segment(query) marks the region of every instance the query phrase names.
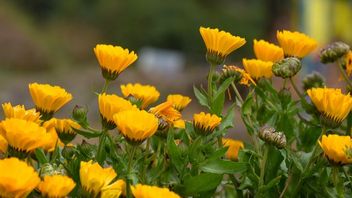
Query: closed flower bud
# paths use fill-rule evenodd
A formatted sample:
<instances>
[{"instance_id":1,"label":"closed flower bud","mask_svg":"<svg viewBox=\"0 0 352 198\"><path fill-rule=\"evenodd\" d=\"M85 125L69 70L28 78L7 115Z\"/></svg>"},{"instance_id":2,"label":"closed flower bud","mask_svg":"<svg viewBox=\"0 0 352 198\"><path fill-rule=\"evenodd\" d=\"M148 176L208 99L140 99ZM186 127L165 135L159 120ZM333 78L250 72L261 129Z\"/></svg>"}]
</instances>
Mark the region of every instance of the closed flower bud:
<instances>
[{"instance_id":1,"label":"closed flower bud","mask_svg":"<svg viewBox=\"0 0 352 198\"><path fill-rule=\"evenodd\" d=\"M279 149L281 149L285 147L287 142L285 134L281 132L276 132L276 130L274 128L270 127L265 127L260 130L258 135L260 139L261 139L267 143L273 145Z\"/></svg>"},{"instance_id":2,"label":"closed flower bud","mask_svg":"<svg viewBox=\"0 0 352 198\"><path fill-rule=\"evenodd\" d=\"M65 159L69 160L67 159L72 159L75 154L76 154L76 151L74 147L75 146L65 145L62 151L62 155Z\"/></svg>"},{"instance_id":3,"label":"closed flower bud","mask_svg":"<svg viewBox=\"0 0 352 198\"><path fill-rule=\"evenodd\" d=\"M324 63L332 63L336 61L338 59L346 54L350 50L350 46L345 43L341 42L335 42L325 47L327 48L322 49L320 57L321 62Z\"/></svg>"},{"instance_id":4,"label":"closed flower bud","mask_svg":"<svg viewBox=\"0 0 352 198\"><path fill-rule=\"evenodd\" d=\"M273 64L272 69L272 73L273 71L274 75L285 79L293 77L294 75L300 71L301 67L302 67L301 62L298 58L293 57L290 57L286 58Z\"/></svg>"},{"instance_id":5,"label":"closed flower bud","mask_svg":"<svg viewBox=\"0 0 352 198\"><path fill-rule=\"evenodd\" d=\"M82 154L88 158L90 159L95 158L96 152L96 146L87 142L83 140L81 144L77 148L80 152Z\"/></svg>"},{"instance_id":6,"label":"closed flower bud","mask_svg":"<svg viewBox=\"0 0 352 198\"><path fill-rule=\"evenodd\" d=\"M306 92L308 89L315 88L325 87L325 80L318 72L314 72L312 73L307 75L303 80L303 87Z\"/></svg>"},{"instance_id":7,"label":"closed flower bud","mask_svg":"<svg viewBox=\"0 0 352 198\"><path fill-rule=\"evenodd\" d=\"M81 124L82 123L86 123L87 121L87 117L88 109L84 107L77 105L76 105L73 110L72 112L72 116L74 120Z\"/></svg>"}]
</instances>

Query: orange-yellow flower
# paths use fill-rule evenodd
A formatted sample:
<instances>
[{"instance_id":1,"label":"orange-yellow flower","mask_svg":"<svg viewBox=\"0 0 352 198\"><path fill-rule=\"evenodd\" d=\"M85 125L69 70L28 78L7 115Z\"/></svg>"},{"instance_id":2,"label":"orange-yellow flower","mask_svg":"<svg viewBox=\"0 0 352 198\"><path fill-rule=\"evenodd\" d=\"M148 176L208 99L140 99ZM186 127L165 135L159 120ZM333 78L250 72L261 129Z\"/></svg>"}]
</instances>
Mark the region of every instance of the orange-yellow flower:
<instances>
[{"instance_id":1,"label":"orange-yellow flower","mask_svg":"<svg viewBox=\"0 0 352 198\"><path fill-rule=\"evenodd\" d=\"M235 66L231 65L231 66L224 65L222 71L224 72L222 73L223 77L222 78L234 77L239 76L240 78L239 83L243 85L250 86L250 84L252 84L256 85L255 81L251 78L250 74L249 74L244 70Z\"/></svg>"},{"instance_id":2,"label":"orange-yellow flower","mask_svg":"<svg viewBox=\"0 0 352 198\"><path fill-rule=\"evenodd\" d=\"M43 126L48 129L53 128L54 128L57 134L61 141L62 141L66 144L67 144L73 140L76 135L76 133L74 129L80 129L80 125L74 121L70 119L61 119L53 118L43 123Z\"/></svg>"},{"instance_id":3,"label":"orange-yellow flower","mask_svg":"<svg viewBox=\"0 0 352 198\"><path fill-rule=\"evenodd\" d=\"M181 116L180 112L173 107L173 103L169 101L162 103L150 109L149 112L154 114L157 117L162 119L170 124L171 124L175 121L181 118Z\"/></svg>"},{"instance_id":4,"label":"orange-yellow flower","mask_svg":"<svg viewBox=\"0 0 352 198\"><path fill-rule=\"evenodd\" d=\"M267 78L271 78L273 74L272 71L272 67L273 63L271 62L254 59L243 59L243 64L245 69L253 79L258 79L262 77Z\"/></svg>"},{"instance_id":5,"label":"orange-yellow flower","mask_svg":"<svg viewBox=\"0 0 352 198\"><path fill-rule=\"evenodd\" d=\"M224 147L228 147L228 149L226 153L226 157L229 159L233 160L237 160L238 158L238 156L239 150L244 148L244 145L242 141L236 140L229 138L222 138L222 142L224 146Z\"/></svg>"},{"instance_id":6,"label":"orange-yellow flower","mask_svg":"<svg viewBox=\"0 0 352 198\"><path fill-rule=\"evenodd\" d=\"M121 85L121 91L124 97L136 102L136 103L140 103L140 108L144 109L151 104L155 102L159 99L160 94L158 90L153 86L147 85L142 85L138 83L132 84L130 83L126 85Z\"/></svg>"},{"instance_id":7,"label":"orange-yellow flower","mask_svg":"<svg viewBox=\"0 0 352 198\"><path fill-rule=\"evenodd\" d=\"M121 194L125 196L125 194L126 184L124 180L120 179L111 184L102 188L101 193L101 198L119 198Z\"/></svg>"},{"instance_id":8,"label":"orange-yellow flower","mask_svg":"<svg viewBox=\"0 0 352 198\"><path fill-rule=\"evenodd\" d=\"M191 101L191 99L189 97L178 94L174 94L172 95L168 95L167 97L167 101L171 102L173 105L173 107L179 111L182 111Z\"/></svg>"},{"instance_id":9,"label":"orange-yellow flower","mask_svg":"<svg viewBox=\"0 0 352 198\"><path fill-rule=\"evenodd\" d=\"M53 175L51 176L45 176L43 180L39 183L38 188L40 191L43 197L54 198L63 198L65 197L72 191L76 184L75 183L70 177L62 175Z\"/></svg>"},{"instance_id":10,"label":"orange-yellow flower","mask_svg":"<svg viewBox=\"0 0 352 198\"><path fill-rule=\"evenodd\" d=\"M155 186L151 186L139 184L136 185L131 187L133 196L136 198L180 198L180 196L175 193L171 191L167 188L162 188Z\"/></svg>"},{"instance_id":11,"label":"orange-yellow flower","mask_svg":"<svg viewBox=\"0 0 352 198\"><path fill-rule=\"evenodd\" d=\"M40 113L33 109L26 110L24 106L25 105L20 105L12 106L12 104L10 103L3 103L2 106L4 112L5 118L16 118L30 121L39 123L40 121Z\"/></svg>"},{"instance_id":12,"label":"orange-yellow flower","mask_svg":"<svg viewBox=\"0 0 352 198\"><path fill-rule=\"evenodd\" d=\"M222 119L214 114L211 114L202 112L198 114L194 114L193 119L193 123L195 131L199 134L203 135L207 135L213 132L218 125L220 125Z\"/></svg>"},{"instance_id":13,"label":"orange-yellow flower","mask_svg":"<svg viewBox=\"0 0 352 198\"><path fill-rule=\"evenodd\" d=\"M174 127L177 128L181 129L185 129L185 121L183 119L179 119L180 120L176 120L174 123Z\"/></svg>"},{"instance_id":14,"label":"orange-yellow flower","mask_svg":"<svg viewBox=\"0 0 352 198\"><path fill-rule=\"evenodd\" d=\"M274 62L275 62L284 58L284 53L282 48L276 45L263 40L259 40L258 42L255 38L254 43L254 47L253 45L254 52L257 58L258 59L263 61Z\"/></svg>"},{"instance_id":15,"label":"orange-yellow flower","mask_svg":"<svg viewBox=\"0 0 352 198\"><path fill-rule=\"evenodd\" d=\"M2 153L6 153L7 151L8 144L6 139L0 134L0 155Z\"/></svg>"},{"instance_id":16,"label":"orange-yellow flower","mask_svg":"<svg viewBox=\"0 0 352 198\"><path fill-rule=\"evenodd\" d=\"M329 134L328 136L324 135L322 137L321 143L319 140L319 143L324 152L328 159L336 163L341 164L348 164L352 163L352 157L348 154L352 149L352 140L350 136L342 136L334 134Z\"/></svg>"}]
</instances>

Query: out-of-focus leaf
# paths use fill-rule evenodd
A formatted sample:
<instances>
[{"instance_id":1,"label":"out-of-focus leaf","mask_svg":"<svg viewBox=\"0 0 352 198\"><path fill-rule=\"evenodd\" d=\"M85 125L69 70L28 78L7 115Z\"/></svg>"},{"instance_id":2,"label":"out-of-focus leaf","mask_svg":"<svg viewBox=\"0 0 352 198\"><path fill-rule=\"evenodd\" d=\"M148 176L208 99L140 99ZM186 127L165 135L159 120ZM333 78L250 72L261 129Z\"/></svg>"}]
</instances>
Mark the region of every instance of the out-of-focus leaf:
<instances>
[{"instance_id":1,"label":"out-of-focus leaf","mask_svg":"<svg viewBox=\"0 0 352 198\"><path fill-rule=\"evenodd\" d=\"M215 189L219 185L222 180L223 176L222 174L204 173L202 173L198 175L193 177L186 178L184 182L185 190L185 194L190 195L196 195L202 192L210 191L211 190Z\"/></svg>"},{"instance_id":2,"label":"out-of-focus leaf","mask_svg":"<svg viewBox=\"0 0 352 198\"><path fill-rule=\"evenodd\" d=\"M211 173L224 174L233 174L246 171L247 167L247 163L243 163L230 161L226 160L210 160L212 161L207 161L207 162L200 165L200 169L205 172Z\"/></svg>"}]
</instances>

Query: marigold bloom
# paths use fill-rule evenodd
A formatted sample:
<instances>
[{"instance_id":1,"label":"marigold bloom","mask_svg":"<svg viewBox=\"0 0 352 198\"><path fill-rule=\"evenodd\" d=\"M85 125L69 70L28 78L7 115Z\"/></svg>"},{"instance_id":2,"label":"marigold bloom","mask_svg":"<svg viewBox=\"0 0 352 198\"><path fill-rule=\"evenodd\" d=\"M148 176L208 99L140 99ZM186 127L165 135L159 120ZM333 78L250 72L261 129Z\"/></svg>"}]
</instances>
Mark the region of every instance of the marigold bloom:
<instances>
[{"instance_id":1,"label":"marigold bloom","mask_svg":"<svg viewBox=\"0 0 352 198\"><path fill-rule=\"evenodd\" d=\"M180 120L176 120L174 123L174 127L176 128L185 129L185 121L182 119L178 119Z\"/></svg>"},{"instance_id":2,"label":"marigold bloom","mask_svg":"<svg viewBox=\"0 0 352 198\"><path fill-rule=\"evenodd\" d=\"M262 77L267 78L271 78L273 74L272 71L272 67L273 63L271 62L264 61L255 59L243 59L243 64L245 69L253 79L258 79Z\"/></svg>"},{"instance_id":3,"label":"marigold bloom","mask_svg":"<svg viewBox=\"0 0 352 198\"><path fill-rule=\"evenodd\" d=\"M45 137L43 137L43 141L47 142L43 145L43 148L45 151L52 152L55 150L56 146L61 146L63 147L64 145L60 140L55 129L56 128L47 128L45 127L47 131L47 133Z\"/></svg>"},{"instance_id":4,"label":"marigold bloom","mask_svg":"<svg viewBox=\"0 0 352 198\"><path fill-rule=\"evenodd\" d=\"M179 111L182 111L191 101L191 99L189 97L178 94L174 94L172 95L168 95L167 97L167 101L171 102L173 105L173 107Z\"/></svg>"},{"instance_id":5,"label":"marigold bloom","mask_svg":"<svg viewBox=\"0 0 352 198\"><path fill-rule=\"evenodd\" d=\"M181 118L181 116L180 112L173 107L173 103L169 101L162 103L152 108L150 108L149 112L154 114L157 117L162 119L167 122L171 124L175 121Z\"/></svg>"},{"instance_id":6,"label":"marigold bloom","mask_svg":"<svg viewBox=\"0 0 352 198\"><path fill-rule=\"evenodd\" d=\"M6 139L0 134L0 155L2 153L6 153L7 151L8 144Z\"/></svg>"},{"instance_id":7,"label":"marigold bloom","mask_svg":"<svg viewBox=\"0 0 352 198\"><path fill-rule=\"evenodd\" d=\"M121 194L124 195L125 195L126 184L124 180L120 179L115 182L109 185L102 188L101 193L101 198L119 198Z\"/></svg>"},{"instance_id":8,"label":"marigold bloom","mask_svg":"<svg viewBox=\"0 0 352 198\"><path fill-rule=\"evenodd\" d=\"M349 51L345 56L345 63L346 71L348 76L351 76L352 72L352 51Z\"/></svg>"},{"instance_id":9,"label":"marigold bloom","mask_svg":"<svg viewBox=\"0 0 352 198\"><path fill-rule=\"evenodd\" d=\"M121 72L122 72L137 59L137 55L132 51L130 53L128 49L123 49L122 47L102 44L97 44L95 48L94 47L94 51L99 63L102 70L103 77L108 80L115 80Z\"/></svg>"},{"instance_id":10,"label":"marigold bloom","mask_svg":"<svg viewBox=\"0 0 352 198\"><path fill-rule=\"evenodd\" d=\"M144 109L151 104L155 102L159 99L160 94L158 90L153 86L147 85L142 85L138 83L132 84L130 83L126 85L121 85L121 91L124 97L126 98L131 97L135 100L141 104L140 108Z\"/></svg>"},{"instance_id":11,"label":"marigold bloom","mask_svg":"<svg viewBox=\"0 0 352 198\"><path fill-rule=\"evenodd\" d=\"M74 121L70 119L59 119L53 118L43 123L43 126L48 129L50 128L54 128L57 134L61 141L62 141L66 144L72 141L76 135L76 133L74 129L80 129L80 125Z\"/></svg>"},{"instance_id":12,"label":"marigold bloom","mask_svg":"<svg viewBox=\"0 0 352 198\"><path fill-rule=\"evenodd\" d=\"M347 116L351 110L352 106L352 98L349 94L347 95L343 94L340 89L326 88L314 88L307 90L307 93L316 107L322 114L323 116L332 121L337 123L341 123Z\"/></svg>"},{"instance_id":13,"label":"marigold bloom","mask_svg":"<svg viewBox=\"0 0 352 198\"><path fill-rule=\"evenodd\" d=\"M45 176L43 180L39 183L38 188L41 192L42 196L50 198L63 198L65 197L72 191L76 184L75 183L70 177L61 175L53 175L51 176Z\"/></svg>"},{"instance_id":14,"label":"marigold bloom","mask_svg":"<svg viewBox=\"0 0 352 198\"><path fill-rule=\"evenodd\" d=\"M281 31L277 31L277 39L280 45L283 49L286 56L294 56L300 58L302 58L307 55L314 50L317 46L317 42L313 39L302 33L298 32L292 32L285 30Z\"/></svg>"},{"instance_id":15,"label":"marigold bloom","mask_svg":"<svg viewBox=\"0 0 352 198\"><path fill-rule=\"evenodd\" d=\"M131 186L132 193L135 198L176 198L180 198L180 196L175 193L171 191L167 188L162 188L155 186L141 185L143 184L138 184L134 186Z\"/></svg>"},{"instance_id":16,"label":"marigold bloom","mask_svg":"<svg viewBox=\"0 0 352 198\"><path fill-rule=\"evenodd\" d=\"M238 158L238 156L239 150L244 148L244 145L242 141L236 140L229 138L222 138L222 145L223 143L224 147L228 147L228 149L226 153L226 157L229 159L233 160L237 160Z\"/></svg>"},{"instance_id":17,"label":"marigold bloom","mask_svg":"<svg viewBox=\"0 0 352 198\"><path fill-rule=\"evenodd\" d=\"M16 198L25 197L39 184L40 180L38 173L30 166L25 162L13 157L12 158L8 158L0 160L0 197L8 198L12 197Z\"/></svg>"},{"instance_id":18,"label":"marigold bloom","mask_svg":"<svg viewBox=\"0 0 352 198\"><path fill-rule=\"evenodd\" d=\"M20 105L12 106L12 104L10 103L3 103L2 106L4 112L5 118L16 118L30 121L39 123L40 121L40 113L33 109L26 110L24 106L25 105Z\"/></svg>"},{"instance_id":19,"label":"marigold bloom","mask_svg":"<svg viewBox=\"0 0 352 198\"><path fill-rule=\"evenodd\" d=\"M30 84L29 85L29 90L33 101L37 109L38 110L42 113L52 114L58 110L68 102L72 99L72 95L70 93L66 92L66 90L58 86L52 86L48 84L44 84L32 83Z\"/></svg>"},{"instance_id":20,"label":"marigold bloom","mask_svg":"<svg viewBox=\"0 0 352 198\"><path fill-rule=\"evenodd\" d=\"M284 53L282 48L276 45L263 40L259 40L258 42L255 38L254 43L254 47L253 45L254 52L257 58L258 59L264 61L275 62L284 58Z\"/></svg>"},{"instance_id":21,"label":"marigold bloom","mask_svg":"<svg viewBox=\"0 0 352 198\"><path fill-rule=\"evenodd\" d=\"M194 114L193 118L193 122L194 128L196 132L202 135L207 135L213 132L215 128L219 125L220 125L222 119L214 114L208 114L210 113L204 114L206 113L202 112L198 114Z\"/></svg>"},{"instance_id":22,"label":"marigold bloom","mask_svg":"<svg viewBox=\"0 0 352 198\"><path fill-rule=\"evenodd\" d=\"M130 143L140 143L144 141L146 139L150 137L157 131L158 127L158 120L154 115L143 110L128 110L115 114L113 117L119 131Z\"/></svg>"},{"instance_id":23,"label":"marigold bloom","mask_svg":"<svg viewBox=\"0 0 352 198\"><path fill-rule=\"evenodd\" d=\"M111 182L117 175L113 168L111 167L106 168L102 168L98 163L93 163L92 160L88 162L81 161L80 168L80 178L81 184L84 189L85 190L93 195L92 197L93 197L99 194L99 193L104 187L108 186Z\"/></svg>"},{"instance_id":24,"label":"marigold bloom","mask_svg":"<svg viewBox=\"0 0 352 198\"><path fill-rule=\"evenodd\" d=\"M334 134L331 134L327 136L323 134L321 142L319 140L319 143L324 152L328 159L336 163L341 164L348 164L352 163L352 157L347 154L348 150L352 150L352 140L350 136L342 136Z\"/></svg>"}]
</instances>

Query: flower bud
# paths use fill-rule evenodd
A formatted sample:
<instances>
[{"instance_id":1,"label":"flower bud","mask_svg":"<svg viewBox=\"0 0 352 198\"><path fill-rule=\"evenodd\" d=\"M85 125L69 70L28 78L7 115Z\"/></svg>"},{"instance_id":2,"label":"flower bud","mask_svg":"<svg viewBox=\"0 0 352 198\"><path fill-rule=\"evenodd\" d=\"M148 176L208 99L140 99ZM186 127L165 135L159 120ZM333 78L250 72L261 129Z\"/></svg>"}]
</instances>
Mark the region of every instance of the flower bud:
<instances>
[{"instance_id":1,"label":"flower bud","mask_svg":"<svg viewBox=\"0 0 352 198\"><path fill-rule=\"evenodd\" d=\"M266 142L266 143L271 144L278 148L279 149L281 149L285 147L287 142L285 134L281 132L276 132L276 130L274 128L270 127L264 127L259 131L259 135L258 133L259 138Z\"/></svg>"},{"instance_id":2,"label":"flower bud","mask_svg":"<svg viewBox=\"0 0 352 198\"><path fill-rule=\"evenodd\" d=\"M325 80L323 76L322 76L317 72L313 72L313 73L306 75L303 80L303 87L306 92L309 89L314 88L325 87Z\"/></svg>"},{"instance_id":3,"label":"flower bud","mask_svg":"<svg viewBox=\"0 0 352 198\"><path fill-rule=\"evenodd\" d=\"M82 123L86 123L87 121L87 112L88 112L87 108L77 105L76 105L73 110L72 112L72 116L74 120L75 120L81 124Z\"/></svg>"},{"instance_id":4,"label":"flower bud","mask_svg":"<svg viewBox=\"0 0 352 198\"><path fill-rule=\"evenodd\" d=\"M96 146L89 143L84 140L83 140L81 144L82 145L78 145L77 148L80 152L82 154L88 158L89 159L95 158L96 152Z\"/></svg>"},{"instance_id":5,"label":"flower bud","mask_svg":"<svg viewBox=\"0 0 352 198\"><path fill-rule=\"evenodd\" d=\"M321 50L320 58L322 63L332 63L336 61L338 59L343 56L350 50L350 46L345 43L341 42L335 42L329 45L325 48Z\"/></svg>"},{"instance_id":6,"label":"flower bud","mask_svg":"<svg viewBox=\"0 0 352 198\"><path fill-rule=\"evenodd\" d=\"M74 147L74 146L65 145L62 151L62 156L66 159L68 160L73 158L76 153L76 151Z\"/></svg>"},{"instance_id":7,"label":"flower bud","mask_svg":"<svg viewBox=\"0 0 352 198\"><path fill-rule=\"evenodd\" d=\"M301 68L301 62L298 58L294 57L288 57L273 64L272 69L272 73L273 71L274 75L285 79L293 77Z\"/></svg>"},{"instance_id":8,"label":"flower bud","mask_svg":"<svg viewBox=\"0 0 352 198\"><path fill-rule=\"evenodd\" d=\"M222 70L222 74L221 72L219 79L220 83L224 82L226 79L230 78L234 78L234 82L237 83L241 80L242 76L242 74L238 69L237 67L233 66L227 66L225 65Z\"/></svg>"},{"instance_id":9,"label":"flower bud","mask_svg":"<svg viewBox=\"0 0 352 198\"><path fill-rule=\"evenodd\" d=\"M59 175L66 175L66 172L64 168L61 164L58 166L55 164L46 163L42 165L40 169L39 173L42 178L44 178L44 176Z\"/></svg>"}]
</instances>

